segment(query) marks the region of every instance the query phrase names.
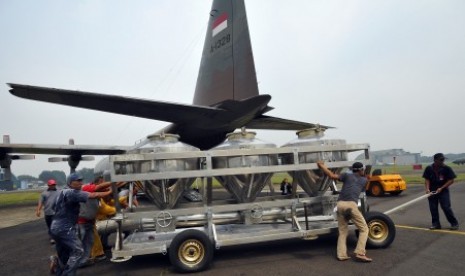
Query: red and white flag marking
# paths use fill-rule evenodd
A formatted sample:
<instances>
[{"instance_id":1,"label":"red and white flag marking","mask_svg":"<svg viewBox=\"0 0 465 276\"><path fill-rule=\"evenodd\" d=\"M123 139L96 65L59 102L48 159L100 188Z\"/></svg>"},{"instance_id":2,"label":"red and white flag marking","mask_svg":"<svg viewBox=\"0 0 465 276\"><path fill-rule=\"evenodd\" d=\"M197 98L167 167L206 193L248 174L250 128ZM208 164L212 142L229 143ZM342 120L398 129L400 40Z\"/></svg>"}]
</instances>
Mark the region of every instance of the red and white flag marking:
<instances>
[{"instance_id":1,"label":"red and white flag marking","mask_svg":"<svg viewBox=\"0 0 465 276\"><path fill-rule=\"evenodd\" d=\"M228 17L227 13L222 13L213 23L212 28L212 37L215 37L216 35L228 27L227 26Z\"/></svg>"}]
</instances>

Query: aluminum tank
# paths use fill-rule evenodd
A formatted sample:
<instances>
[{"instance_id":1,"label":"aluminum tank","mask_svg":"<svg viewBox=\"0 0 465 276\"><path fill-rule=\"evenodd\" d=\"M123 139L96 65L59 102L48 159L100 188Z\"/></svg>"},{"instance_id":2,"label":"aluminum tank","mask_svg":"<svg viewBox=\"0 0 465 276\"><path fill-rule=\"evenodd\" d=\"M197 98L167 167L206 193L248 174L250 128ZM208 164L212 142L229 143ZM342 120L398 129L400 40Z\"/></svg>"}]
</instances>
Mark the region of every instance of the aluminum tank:
<instances>
[{"instance_id":1,"label":"aluminum tank","mask_svg":"<svg viewBox=\"0 0 465 276\"><path fill-rule=\"evenodd\" d=\"M290 172L289 173L302 189L310 196L315 196L324 192L328 189L332 182L333 181L320 170L316 169L317 170L309 170ZM291 147L314 146L318 146L345 145L347 141L339 139L321 139L324 135L324 129L316 128L302 130L297 132L298 138L289 142L281 147ZM314 163L321 159L326 162L337 161L347 161L348 157L347 152L343 151L317 152L299 152L298 155L299 163ZM282 164L294 164L294 160L293 155L282 155L281 158ZM343 168L334 168L330 170L337 174L341 172Z\"/></svg>"},{"instance_id":2,"label":"aluminum tank","mask_svg":"<svg viewBox=\"0 0 465 276\"><path fill-rule=\"evenodd\" d=\"M156 179L143 182L145 193L160 209L173 208L184 191L188 189L196 178L183 178L181 179ZM195 151L200 151L199 149L179 141L179 135L171 134L155 134L147 137L147 141L142 146L131 151L130 153L161 153L172 152ZM192 158L190 159L179 159L151 160L142 162L134 163L131 168L126 168L126 170L130 170L136 173L162 172L171 171L180 171L197 169L199 166L199 162L198 158Z\"/></svg>"},{"instance_id":3,"label":"aluminum tank","mask_svg":"<svg viewBox=\"0 0 465 276\"><path fill-rule=\"evenodd\" d=\"M258 173L256 174L247 174L228 176L224 176L216 177L218 181L222 184L227 191L230 192L239 203L254 201L263 188L268 184L272 175L271 173ZM271 165L277 165L278 160L276 155L243 155L239 156L216 157L212 158L213 168L232 168L249 167ZM255 139L256 133L254 132L241 131L228 134L225 142L212 149L212 151L239 149L276 148L276 144L268 143L256 138Z\"/></svg>"}]
</instances>

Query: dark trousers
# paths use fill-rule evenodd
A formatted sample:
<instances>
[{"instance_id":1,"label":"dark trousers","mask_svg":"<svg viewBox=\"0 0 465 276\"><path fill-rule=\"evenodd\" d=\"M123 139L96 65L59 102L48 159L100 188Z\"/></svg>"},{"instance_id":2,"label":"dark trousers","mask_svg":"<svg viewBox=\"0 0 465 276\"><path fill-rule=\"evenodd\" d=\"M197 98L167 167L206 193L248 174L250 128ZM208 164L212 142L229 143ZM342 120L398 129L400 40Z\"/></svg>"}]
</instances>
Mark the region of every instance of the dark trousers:
<instances>
[{"instance_id":1,"label":"dark trousers","mask_svg":"<svg viewBox=\"0 0 465 276\"><path fill-rule=\"evenodd\" d=\"M79 230L79 235L82 242L82 244L84 252L83 257L80 262L80 265L85 265L89 260L91 256L91 251L94 241L94 234L93 230L94 226L94 222L90 223L88 223L78 224Z\"/></svg>"},{"instance_id":2,"label":"dark trousers","mask_svg":"<svg viewBox=\"0 0 465 276\"><path fill-rule=\"evenodd\" d=\"M68 229L63 229L51 227L52 236L55 240L56 244L56 249L58 257L58 264L57 268L56 275L60 276L63 275L76 275L76 271L83 255L83 249L82 244L77 235L76 227L72 227Z\"/></svg>"},{"instance_id":3,"label":"dark trousers","mask_svg":"<svg viewBox=\"0 0 465 276\"><path fill-rule=\"evenodd\" d=\"M53 215L46 215L44 216L48 231L49 236L52 238L52 236L50 230L51 224L53 220Z\"/></svg>"},{"instance_id":4,"label":"dark trousers","mask_svg":"<svg viewBox=\"0 0 465 276\"><path fill-rule=\"evenodd\" d=\"M432 225L440 227L441 226L439 217L439 213L438 206L440 205L447 219L452 226L459 224L453 213L451 206L450 196L449 189L444 189L439 193L428 197L429 205L430 210L432 218Z\"/></svg>"}]
</instances>

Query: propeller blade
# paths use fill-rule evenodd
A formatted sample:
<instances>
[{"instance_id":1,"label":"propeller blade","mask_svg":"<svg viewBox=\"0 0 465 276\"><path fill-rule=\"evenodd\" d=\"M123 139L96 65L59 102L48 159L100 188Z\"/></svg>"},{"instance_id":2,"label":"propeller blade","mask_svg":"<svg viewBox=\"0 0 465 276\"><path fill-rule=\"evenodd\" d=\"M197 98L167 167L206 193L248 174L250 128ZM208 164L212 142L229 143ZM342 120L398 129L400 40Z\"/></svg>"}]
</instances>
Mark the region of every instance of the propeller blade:
<instances>
[{"instance_id":1,"label":"propeller blade","mask_svg":"<svg viewBox=\"0 0 465 276\"><path fill-rule=\"evenodd\" d=\"M81 161L91 161L95 160L95 157L93 156L83 156L81 159Z\"/></svg>"},{"instance_id":2,"label":"propeller blade","mask_svg":"<svg viewBox=\"0 0 465 276\"><path fill-rule=\"evenodd\" d=\"M49 160L47 161L52 162L64 162L68 161L68 157L51 157L47 159Z\"/></svg>"},{"instance_id":3,"label":"propeller blade","mask_svg":"<svg viewBox=\"0 0 465 276\"><path fill-rule=\"evenodd\" d=\"M13 155L11 156L12 160L31 160L35 159L35 155Z\"/></svg>"},{"instance_id":4,"label":"propeller blade","mask_svg":"<svg viewBox=\"0 0 465 276\"><path fill-rule=\"evenodd\" d=\"M70 160L70 158L68 157L51 157L47 159L49 160L47 161L52 162L66 162ZM71 160L78 161L91 161L95 160L95 157L93 156L83 156L80 158L74 158Z\"/></svg>"}]
</instances>

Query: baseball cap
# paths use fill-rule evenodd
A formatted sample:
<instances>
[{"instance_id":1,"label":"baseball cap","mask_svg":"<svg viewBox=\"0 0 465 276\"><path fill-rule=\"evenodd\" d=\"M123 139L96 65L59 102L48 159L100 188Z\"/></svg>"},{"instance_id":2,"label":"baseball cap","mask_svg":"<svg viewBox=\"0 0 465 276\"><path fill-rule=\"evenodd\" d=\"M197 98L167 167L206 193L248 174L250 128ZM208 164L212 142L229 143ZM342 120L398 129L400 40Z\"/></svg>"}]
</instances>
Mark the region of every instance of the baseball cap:
<instances>
[{"instance_id":1,"label":"baseball cap","mask_svg":"<svg viewBox=\"0 0 465 276\"><path fill-rule=\"evenodd\" d=\"M56 185L56 181L53 179L49 179L51 180L48 180L47 184L48 186L55 185Z\"/></svg>"},{"instance_id":2,"label":"baseball cap","mask_svg":"<svg viewBox=\"0 0 465 276\"><path fill-rule=\"evenodd\" d=\"M77 173L71 173L68 177L67 182L68 186L71 182L81 180L83 179L82 176L81 176Z\"/></svg>"},{"instance_id":3,"label":"baseball cap","mask_svg":"<svg viewBox=\"0 0 465 276\"><path fill-rule=\"evenodd\" d=\"M353 163L352 167L352 171L359 171L364 170L364 166L363 163L359 162L354 162L356 163Z\"/></svg>"},{"instance_id":4,"label":"baseball cap","mask_svg":"<svg viewBox=\"0 0 465 276\"><path fill-rule=\"evenodd\" d=\"M434 154L433 158L434 160L441 159L447 159L444 155L443 153L438 153Z\"/></svg>"}]
</instances>

